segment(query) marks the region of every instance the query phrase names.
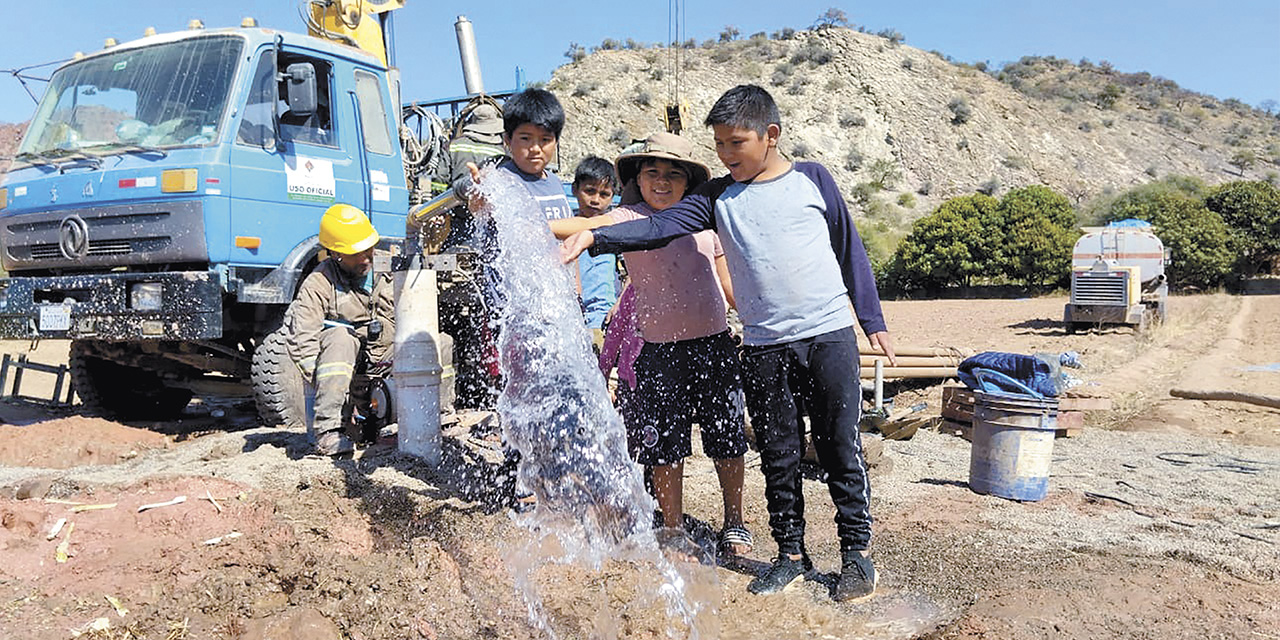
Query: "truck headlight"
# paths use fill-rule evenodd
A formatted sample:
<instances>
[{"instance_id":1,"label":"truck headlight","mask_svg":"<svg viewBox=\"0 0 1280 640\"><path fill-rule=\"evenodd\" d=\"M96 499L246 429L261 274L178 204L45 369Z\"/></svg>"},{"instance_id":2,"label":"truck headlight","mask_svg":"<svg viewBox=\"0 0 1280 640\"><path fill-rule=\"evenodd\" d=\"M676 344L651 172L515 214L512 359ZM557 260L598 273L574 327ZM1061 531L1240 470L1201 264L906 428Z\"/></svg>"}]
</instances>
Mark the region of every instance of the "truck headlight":
<instances>
[{"instance_id":1,"label":"truck headlight","mask_svg":"<svg viewBox=\"0 0 1280 640\"><path fill-rule=\"evenodd\" d=\"M140 282L131 285L129 294L130 300L130 307L135 310L144 311L157 311L161 309L163 288L162 284L157 282Z\"/></svg>"}]
</instances>

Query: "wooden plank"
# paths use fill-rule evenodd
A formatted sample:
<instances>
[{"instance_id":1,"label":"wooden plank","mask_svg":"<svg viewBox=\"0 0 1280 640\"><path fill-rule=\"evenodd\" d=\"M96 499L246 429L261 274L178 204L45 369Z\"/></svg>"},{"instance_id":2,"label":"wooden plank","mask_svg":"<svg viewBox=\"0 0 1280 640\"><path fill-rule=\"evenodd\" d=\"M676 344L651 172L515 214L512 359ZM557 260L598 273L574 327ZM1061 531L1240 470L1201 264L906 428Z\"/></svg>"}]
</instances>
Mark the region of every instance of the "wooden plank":
<instances>
[{"instance_id":1,"label":"wooden plank","mask_svg":"<svg viewBox=\"0 0 1280 640\"><path fill-rule=\"evenodd\" d=\"M1112 409L1112 400L1108 397L1077 397L1067 396L1059 399L1059 409L1062 411L1090 411L1099 410L1106 411Z\"/></svg>"},{"instance_id":2,"label":"wooden plank","mask_svg":"<svg viewBox=\"0 0 1280 640\"><path fill-rule=\"evenodd\" d=\"M1080 435L1083 431L1085 426L1084 421L1084 412L1080 411L1059 411L1057 418L1057 429L1055 433L1056 437L1061 438L1074 437Z\"/></svg>"},{"instance_id":3,"label":"wooden plank","mask_svg":"<svg viewBox=\"0 0 1280 640\"><path fill-rule=\"evenodd\" d=\"M943 417L954 421L967 423L972 422L974 413L972 404L967 406L954 403L943 404L940 412Z\"/></svg>"},{"instance_id":4,"label":"wooden plank","mask_svg":"<svg viewBox=\"0 0 1280 640\"><path fill-rule=\"evenodd\" d=\"M958 436L966 440L971 440L971 436L972 426L968 423L963 423L945 419L941 421L938 429L939 433Z\"/></svg>"},{"instance_id":5,"label":"wooden plank","mask_svg":"<svg viewBox=\"0 0 1280 640\"><path fill-rule=\"evenodd\" d=\"M1113 405L1110 397L1076 397L1068 396L1058 398L1060 411L1080 411L1111 410ZM943 386L943 404L956 403L972 407L975 400L974 392L966 387L956 386Z\"/></svg>"},{"instance_id":6,"label":"wooden plank","mask_svg":"<svg viewBox=\"0 0 1280 640\"><path fill-rule=\"evenodd\" d=\"M1280 409L1280 397L1259 395L1226 390L1197 390L1171 389L1169 393L1174 397L1189 399L1229 401L1244 403Z\"/></svg>"},{"instance_id":7,"label":"wooden plank","mask_svg":"<svg viewBox=\"0 0 1280 640\"><path fill-rule=\"evenodd\" d=\"M971 423L973 419L974 405L974 393L966 387L960 386L943 386L941 414L944 418L961 423Z\"/></svg>"},{"instance_id":8,"label":"wooden plank","mask_svg":"<svg viewBox=\"0 0 1280 640\"><path fill-rule=\"evenodd\" d=\"M975 397L973 391L963 386L948 385L943 387L942 392L942 400L944 404L950 402L956 402L962 404L973 405Z\"/></svg>"}]
</instances>

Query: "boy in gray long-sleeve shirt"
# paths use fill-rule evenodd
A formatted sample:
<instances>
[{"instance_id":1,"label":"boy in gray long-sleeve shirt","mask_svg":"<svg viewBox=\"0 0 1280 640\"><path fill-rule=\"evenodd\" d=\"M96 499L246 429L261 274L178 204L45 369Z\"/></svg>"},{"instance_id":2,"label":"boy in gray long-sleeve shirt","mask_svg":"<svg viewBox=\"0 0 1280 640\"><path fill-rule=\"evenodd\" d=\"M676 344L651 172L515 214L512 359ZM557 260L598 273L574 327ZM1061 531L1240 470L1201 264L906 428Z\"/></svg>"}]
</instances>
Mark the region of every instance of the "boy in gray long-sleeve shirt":
<instances>
[{"instance_id":1,"label":"boy in gray long-sleeve shirt","mask_svg":"<svg viewBox=\"0 0 1280 640\"><path fill-rule=\"evenodd\" d=\"M840 602L859 599L873 594L877 576L867 552L870 541L869 487L858 427L861 405L855 319L872 342L893 360L892 342L886 329L870 264L845 204L828 170L816 163L792 163L779 156L780 116L771 95L756 85L740 85L722 95L704 122L713 129L717 153L730 175L706 182L676 205L642 220L583 232L566 240L563 252L566 262L590 247L592 254L659 247L679 236L705 229L716 230L724 247L739 312L744 325L744 368L748 407L761 453L771 530L780 552L767 572L753 580L748 590L760 594L778 592L813 567L804 549L803 497L799 464L805 449L803 426L797 419L796 398L802 398L811 418L813 438L837 512L836 519L842 554L841 578L833 597Z\"/></svg>"}]
</instances>

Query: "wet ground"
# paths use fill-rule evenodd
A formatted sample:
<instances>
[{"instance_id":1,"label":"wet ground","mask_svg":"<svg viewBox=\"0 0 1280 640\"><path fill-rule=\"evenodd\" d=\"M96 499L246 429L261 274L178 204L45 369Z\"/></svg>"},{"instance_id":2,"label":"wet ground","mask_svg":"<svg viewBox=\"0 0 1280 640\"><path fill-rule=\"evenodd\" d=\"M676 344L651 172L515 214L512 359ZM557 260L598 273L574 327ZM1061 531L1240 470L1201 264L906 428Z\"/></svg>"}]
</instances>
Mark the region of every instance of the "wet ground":
<instances>
[{"instance_id":1,"label":"wet ground","mask_svg":"<svg viewBox=\"0 0 1280 640\"><path fill-rule=\"evenodd\" d=\"M1114 410L1090 414L1084 435L1056 441L1049 496L1040 502L1018 503L973 493L967 486L968 443L954 436L922 431L912 440L884 442L886 464L873 478L874 556L882 576L878 596L860 604L836 605L828 597L838 562L830 502L821 483L808 483L809 547L819 570L787 593L759 598L744 591L749 579L772 555L757 458L749 454L745 506L758 547L748 558L713 568L685 567L692 585L716 601L718 628L702 631L724 638L1264 638L1280 636L1280 605L1274 597L1280 573L1280 411L1251 405L1171 398L1169 388L1215 389L1277 395L1280 357L1280 296L1173 298L1169 323L1140 336L1124 328L1075 336L1060 329L1061 299L887 303L886 314L899 343L1025 352L1078 350L1093 390L1113 398ZM1 404L0 408L0 638L86 638L541 638L549 635L532 625L511 577L532 537L486 486L495 445L462 429L447 441L446 464L435 471L387 446L372 446L350 461L307 457L302 433L257 428L245 401L191 405L181 421L124 425L26 400ZM645 568L617 561L594 568L549 565L534 575L552 631L562 638L685 638L643 590ZM686 468L686 513L718 529L719 496L710 462L697 455ZM926 401L936 414L941 392L933 385L901 393L897 407ZM31 359L52 364L65 357L66 344L44 343ZM30 376L23 393L48 398L43 376ZM25 351L26 344L4 343L5 352Z\"/></svg>"}]
</instances>

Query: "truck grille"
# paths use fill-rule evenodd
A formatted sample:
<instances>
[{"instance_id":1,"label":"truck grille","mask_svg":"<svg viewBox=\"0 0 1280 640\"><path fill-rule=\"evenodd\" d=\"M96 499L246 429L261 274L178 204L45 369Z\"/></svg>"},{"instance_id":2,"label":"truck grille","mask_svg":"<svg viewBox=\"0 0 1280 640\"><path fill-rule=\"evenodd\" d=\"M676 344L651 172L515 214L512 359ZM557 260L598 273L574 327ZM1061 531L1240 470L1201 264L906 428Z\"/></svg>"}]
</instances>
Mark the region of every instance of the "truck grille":
<instances>
[{"instance_id":1,"label":"truck grille","mask_svg":"<svg viewBox=\"0 0 1280 640\"><path fill-rule=\"evenodd\" d=\"M177 263L201 263L207 261L202 204L197 200L162 202L38 212L11 216L0 221L0 244L4 268L13 273L31 269L68 269L74 271L87 271L138 264ZM87 241L83 255L70 259L63 255L60 245L63 220L78 217L86 229Z\"/></svg>"},{"instance_id":2,"label":"truck grille","mask_svg":"<svg viewBox=\"0 0 1280 640\"><path fill-rule=\"evenodd\" d=\"M90 241L87 252L87 256L114 255L127 255L138 251L145 252L154 251L165 246L169 243L169 238L140 238L131 240L112 240ZM31 260L56 259L61 259L62 255L57 244L42 243L29 246Z\"/></svg>"},{"instance_id":3,"label":"truck grille","mask_svg":"<svg viewBox=\"0 0 1280 640\"><path fill-rule=\"evenodd\" d=\"M1127 306L1127 279L1124 273L1098 274L1086 271L1072 273L1071 303L1079 305L1114 305Z\"/></svg>"}]
</instances>

